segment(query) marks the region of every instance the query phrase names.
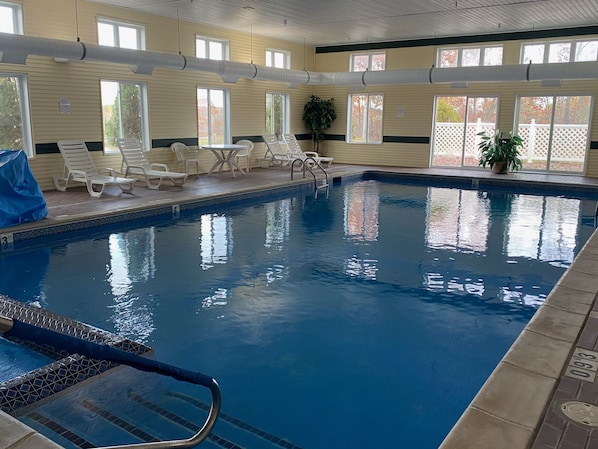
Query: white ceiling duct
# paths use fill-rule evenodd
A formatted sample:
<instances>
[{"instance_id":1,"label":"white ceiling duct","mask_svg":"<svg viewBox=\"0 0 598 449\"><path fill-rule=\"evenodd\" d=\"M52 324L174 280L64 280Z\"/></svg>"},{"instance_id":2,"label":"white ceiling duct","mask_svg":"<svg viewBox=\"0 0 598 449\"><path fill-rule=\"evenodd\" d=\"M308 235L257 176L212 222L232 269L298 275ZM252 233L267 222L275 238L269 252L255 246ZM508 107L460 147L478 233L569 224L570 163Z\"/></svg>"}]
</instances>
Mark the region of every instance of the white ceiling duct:
<instances>
[{"instance_id":1,"label":"white ceiling duct","mask_svg":"<svg viewBox=\"0 0 598 449\"><path fill-rule=\"evenodd\" d=\"M372 85L445 83L449 84L479 82L526 81L562 80L567 79L598 79L598 63L594 62L487 66L477 67L411 69L359 72L311 72L304 70L288 70L250 64L227 61L217 61L182 55L127 49L51 39L4 33L0 33L0 62L5 63L25 64L29 55L44 56L65 60L88 60L129 65L136 74L151 74L155 67L208 72L218 75L226 82L236 82L239 78L283 82L295 87L299 85L335 85L359 88Z\"/></svg>"}]
</instances>

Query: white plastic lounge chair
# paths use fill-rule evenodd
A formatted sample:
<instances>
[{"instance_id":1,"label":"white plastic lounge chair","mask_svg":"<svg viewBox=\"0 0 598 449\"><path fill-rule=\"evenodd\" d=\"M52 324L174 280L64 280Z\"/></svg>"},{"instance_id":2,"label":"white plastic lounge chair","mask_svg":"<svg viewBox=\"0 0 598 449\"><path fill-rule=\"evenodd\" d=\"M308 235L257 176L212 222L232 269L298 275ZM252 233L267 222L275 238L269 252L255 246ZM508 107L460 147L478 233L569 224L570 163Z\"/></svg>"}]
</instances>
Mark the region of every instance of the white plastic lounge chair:
<instances>
[{"instance_id":1,"label":"white plastic lounge chair","mask_svg":"<svg viewBox=\"0 0 598 449\"><path fill-rule=\"evenodd\" d=\"M148 188L153 189L158 189L164 180L170 180L174 185L179 186L184 184L188 176L186 173L175 172L171 172L166 164L154 163L150 163L146 157L138 139L134 138L118 138L117 142L123 158L123 163L126 167L125 176L133 176L140 177L140 180L145 183Z\"/></svg>"},{"instance_id":2,"label":"white plastic lounge chair","mask_svg":"<svg viewBox=\"0 0 598 449\"><path fill-rule=\"evenodd\" d=\"M235 156L238 164L239 163L239 159L244 158L246 159L246 170L250 172L251 166L251 153L254 147L254 143L251 140L243 139L236 142L235 143L239 145L245 145L248 149L238 151Z\"/></svg>"},{"instance_id":3,"label":"white plastic lounge chair","mask_svg":"<svg viewBox=\"0 0 598 449\"><path fill-rule=\"evenodd\" d=\"M301 147L294 134L289 133L287 134L283 134L283 138L287 145L289 150L290 155L292 159L299 159L304 160L309 157L313 158L318 164L326 163L329 167L333 161L333 157L325 157L321 156L316 152L304 152Z\"/></svg>"},{"instance_id":4,"label":"white plastic lounge chair","mask_svg":"<svg viewBox=\"0 0 598 449\"><path fill-rule=\"evenodd\" d=\"M132 192L135 184L135 179L129 178L117 177L114 169L106 169L98 170L93 162L86 145L83 141L77 140L64 140L57 143L65 164L63 177L54 176L53 181L57 190L66 192L69 182L73 181L85 183L88 191L91 196L96 198L101 196L107 186L118 186L123 192L128 193ZM103 170L108 174L101 174Z\"/></svg>"},{"instance_id":5,"label":"white plastic lounge chair","mask_svg":"<svg viewBox=\"0 0 598 449\"><path fill-rule=\"evenodd\" d=\"M181 142L174 142L171 146L172 151L176 154L177 160L177 169L184 169L184 173L190 174L189 171L190 166L195 165L196 167L196 174L199 175L200 168L199 155L199 150L191 150L188 146Z\"/></svg>"},{"instance_id":6,"label":"white plastic lounge chair","mask_svg":"<svg viewBox=\"0 0 598 449\"><path fill-rule=\"evenodd\" d=\"M264 159L265 160L269 161L270 166L277 165L281 166L285 166L289 164L292 160L289 155L286 151L280 144L275 134L268 134L262 136L265 143L266 143L267 149Z\"/></svg>"}]
</instances>

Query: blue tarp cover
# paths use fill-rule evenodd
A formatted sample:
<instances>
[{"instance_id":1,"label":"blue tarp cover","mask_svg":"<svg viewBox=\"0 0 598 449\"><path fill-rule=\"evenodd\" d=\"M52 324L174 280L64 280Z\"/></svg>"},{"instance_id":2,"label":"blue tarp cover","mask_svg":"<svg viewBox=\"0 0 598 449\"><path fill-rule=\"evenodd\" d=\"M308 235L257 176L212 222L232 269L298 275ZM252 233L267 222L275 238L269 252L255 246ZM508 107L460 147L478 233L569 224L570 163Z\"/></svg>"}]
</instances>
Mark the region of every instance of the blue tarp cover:
<instances>
[{"instance_id":1,"label":"blue tarp cover","mask_svg":"<svg viewBox=\"0 0 598 449\"><path fill-rule=\"evenodd\" d=\"M47 206L42 192L30 169L27 158L24 152L19 150L0 150L0 229L42 219L47 216Z\"/></svg>"}]
</instances>

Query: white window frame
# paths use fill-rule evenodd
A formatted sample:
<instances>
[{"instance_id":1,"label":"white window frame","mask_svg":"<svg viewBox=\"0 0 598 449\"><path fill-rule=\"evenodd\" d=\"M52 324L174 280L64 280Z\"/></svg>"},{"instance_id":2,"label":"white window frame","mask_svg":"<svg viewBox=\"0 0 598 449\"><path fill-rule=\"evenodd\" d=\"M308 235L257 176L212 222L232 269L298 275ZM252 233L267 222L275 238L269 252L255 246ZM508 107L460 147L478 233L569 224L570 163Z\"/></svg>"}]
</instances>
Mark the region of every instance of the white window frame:
<instances>
[{"instance_id":1,"label":"white window frame","mask_svg":"<svg viewBox=\"0 0 598 449\"><path fill-rule=\"evenodd\" d=\"M283 124L281 132L277 134L276 130L270 129L266 126L266 134L276 134L280 141L282 138L282 134L290 132L289 130L290 116L290 98L288 94L280 92L266 92L266 107L267 105L268 96L279 96L283 97L283 113L284 117L282 117ZM267 111L267 106L266 110Z\"/></svg>"},{"instance_id":2,"label":"white window frame","mask_svg":"<svg viewBox=\"0 0 598 449\"><path fill-rule=\"evenodd\" d=\"M196 35L195 39L196 47L196 57L205 59L216 60L230 60L230 41L226 40L212 38L204 36ZM211 44L216 44L222 46L222 54L217 56L212 54L211 48ZM200 47L203 47L204 52L205 56L200 56Z\"/></svg>"},{"instance_id":3,"label":"white window frame","mask_svg":"<svg viewBox=\"0 0 598 449\"><path fill-rule=\"evenodd\" d=\"M145 27L142 25L121 21L106 18L98 17L97 22L98 41L99 45L112 46L122 48L130 48L140 50L145 50ZM134 47L123 46L121 42L120 33L121 28L134 30L136 34L136 46ZM112 32L113 44L105 43L100 42L100 25L108 26L112 27Z\"/></svg>"},{"instance_id":4,"label":"white window frame","mask_svg":"<svg viewBox=\"0 0 598 449\"><path fill-rule=\"evenodd\" d=\"M447 51L458 51L457 63L456 67L464 67L463 62L463 52L470 50L480 50L480 58L477 65L470 65L465 67L480 66L486 66L491 64L486 64L485 57L485 50L493 48L499 48L504 50L504 46L501 44L493 44L495 45L473 46L451 47L442 47L437 49L436 66L440 68L445 67L453 67L451 66L442 66L441 63L442 61L441 56L442 52ZM502 65L502 58L501 63L496 65ZM503 56L504 58L504 51Z\"/></svg>"},{"instance_id":5,"label":"white window frame","mask_svg":"<svg viewBox=\"0 0 598 449\"><path fill-rule=\"evenodd\" d=\"M535 46L543 47L543 61L532 61L533 64L539 64L577 62L577 45L590 42L598 44L598 39L582 39L566 40L555 40L540 42L530 42L522 43L520 49L520 63L525 64L529 63L529 60L526 61L524 55L526 47ZM570 57L569 61L550 61L550 49L552 45L570 44ZM598 61L598 50L596 53L596 58L592 61Z\"/></svg>"},{"instance_id":6,"label":"white window frame","mask_svg":"<svg viewBox=\"0 0 598 449\"><path fill-rule=\"evenodd\" d=\"M385 98L384 93L375 92L371 93L348 94L347 124L346 142L352 144L383 144L384 134L383 128L381 131L381 140L370 140L370 132L369 127L370 126L366 125L367 131L367 138L363 141L353 141L352 138L351 128L353 115L352 112L352 98L355 96L366 96L368 105L370 101L370 97L375 96L381 96L383 103ZM364 121L367 124L369 124L369 108L367 108L366 117ZM384 124L384 105L382 111L382 127Z\"/></svg>"},{"instance_id":7,"label":"white window frame","mask_svg":"<svg viewBox=\"0 0 598 449\"><path fill-rule=\"evenodd\" d=\"M350 72L373 71L381 71L386 70L386 52L381 51L379 52L355 53L350 54L349 70ZM367 67L363 70L356 70L354 64L355 58L364 56L368 57ZM384 56L384 68L380 69L376 69L372 68L372 61L374 56Z\"/></svg>"},{"instance_id":8,"label":"white window frame","mask_svg":"<svg viewBox=\"0 0 598 449\"><path fill-rule=\"evenodd\" d=\"M230 103L230 89L215 88L204 86L197 85L196 90L196 97L197 99L197 90L203 89L208 91L208 97L210 97L211 92L215 91L219 91L223 92L223 97L224 105L223 103L224 113L224 130L223 143L230 144L232 140L231 135ZM212 133L208 132L208 144L220 143L218 142L212 142ZM210 110L208 107L208 126L211 130L211 123ZM198 142L200 146L202 143L199 134L199 128L198 131ZM196 105L198 111L199 109L199 105L196 99ZM199 127L199 120L198 122L198 129Z\"/></svg>"},{"instance_id":9,"label":"white window frame","mask_svg":"<svg viewBox=\"0 0 598 449\"><path fill-rule=\"evenodd\" d=\"M101 93L101 82L107 82L118 83L118 88L120 89L122 85L134 85L139 86L141 95L141 112L142 116L140 117L141 125L141 143L142 147L145 151L149 151L151 148L149 126L149 111L147 86L146 82L128 81L109 79L100 79L100 95ZM102 109L102 140L105 144L104 113ZM104 143L104 153L113 153L119 150L116 148L107 148ZM117 137L122 138L131 136L123 136L122 133ZM102 108L104 107L102 98Z\"/></svg>"},{"instance_id":10,"label":"white window frame","mask_svg":"<svg viewBox=\"0 0 598 449\"><path fill-rule=\"evenodd\" d=\"M22 5L17 3L8 2L0 1L0 7L5 8L9 8L11 13L11 22L12 30L8 29L4 29L0 28L0 32L5 32L13 34L24 34Z\"/></svg>"},{"instance_id":11,"label":"white window frame","mask_svg":"<svg viewBox=\"0 0 598 449\"><path fill-rule=\"evenodd\" d=\"M265 53L266 61L266 66L284 69L290 69L290 52L276 49L267 48ZM282 65L277 63L277 59L281 58L283 59Z\"/></svg>"},{"instance_id":12,"label":"white window frame","mask_svg":"<svg viewBox=\"0 0 598 449\"><path fill-rule=\"evenodd\" d=\"M32 131L28 87L28 78L26 74L18 73L14 73L0 72L0 77L13 78L17 78L19 93L19 103L21 118L21 126L23 145L22 149L29 158L33 158L34 154Z\"/></svg>"}]
</instances>

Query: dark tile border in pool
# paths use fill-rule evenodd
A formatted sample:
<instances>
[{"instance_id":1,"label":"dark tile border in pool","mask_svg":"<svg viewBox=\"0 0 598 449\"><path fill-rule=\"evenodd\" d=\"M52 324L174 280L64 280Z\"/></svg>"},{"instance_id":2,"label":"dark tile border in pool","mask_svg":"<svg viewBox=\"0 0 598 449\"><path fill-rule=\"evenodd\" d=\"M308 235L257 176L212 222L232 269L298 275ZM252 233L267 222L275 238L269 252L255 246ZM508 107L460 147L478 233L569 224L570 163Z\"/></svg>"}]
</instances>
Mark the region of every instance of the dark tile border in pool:
<instances>
[{"instance_id":1,"label":"dark tile border in pool","mask_svg":"<svg viewBox=\"0 0 598 449\"><path fill-rule=\"evenodd\" d=\"M16 339L10 339L57 360L52 363L5 382L0 383L0 410L9 413L37 402L76 384L108 370L117 365L106 361L90 359L77 354L71 355L55 351L50 345L36 344ZM0 295L0 316L17 319L22 322L57 331L93 342L111 345L120 349L137 354L145 354L152 350L149 347L43 309Z\"/></svg>"},{"instance_id":2,"label":"dark tile border in pool","mask_svg":"<svg viewBox=\"0 0 598 449\"><path fill-rule=\"evenodd\" d=\"M134 220L163 216L177 218L188 212L203 208L240 205L253 201L263 199L273 200L291 193L306 192L313 192L313 182L306 182L271 187L261 187L233 193L218 194L210 197L179 201L172 200L156 205L126 211L107 213L91 218L78 218L60 223L36 226L12 232L13 246L8 252L19 249L21 245L28 246L37 240L61 234L66 234ZM541 194L547 191L590 195L594 194L598 197L598 186L586 185L578 185L548 181L544 182L517 179L513 177L476 178L463 175L457 175L391 172L370 169L359 172L333 176L329 183L334 186L348 181L369 180L388 180L421 183L432 183L436 186L442 186L478 190L483 190L490 187L499 187L511 189L515 192L523 189L528 193L536 193Z\"/></svg>"}]
</instances>

